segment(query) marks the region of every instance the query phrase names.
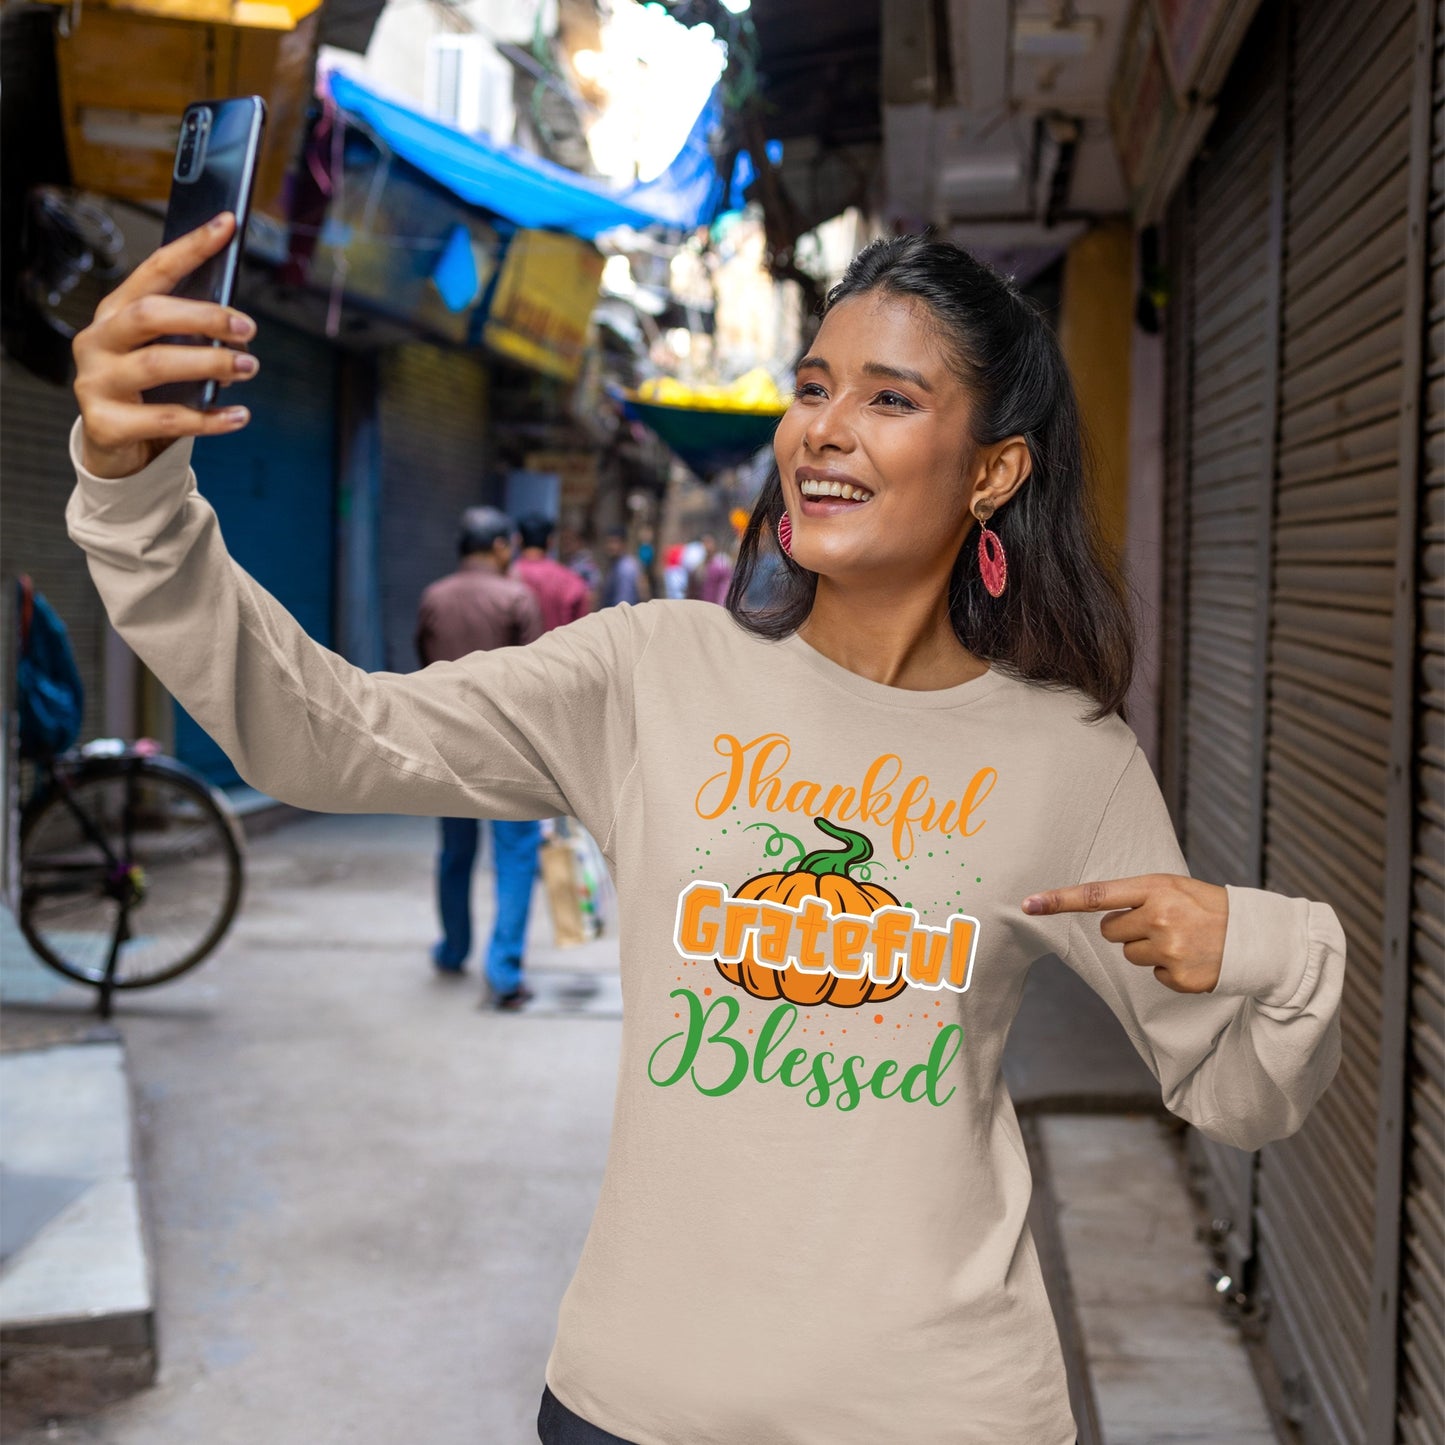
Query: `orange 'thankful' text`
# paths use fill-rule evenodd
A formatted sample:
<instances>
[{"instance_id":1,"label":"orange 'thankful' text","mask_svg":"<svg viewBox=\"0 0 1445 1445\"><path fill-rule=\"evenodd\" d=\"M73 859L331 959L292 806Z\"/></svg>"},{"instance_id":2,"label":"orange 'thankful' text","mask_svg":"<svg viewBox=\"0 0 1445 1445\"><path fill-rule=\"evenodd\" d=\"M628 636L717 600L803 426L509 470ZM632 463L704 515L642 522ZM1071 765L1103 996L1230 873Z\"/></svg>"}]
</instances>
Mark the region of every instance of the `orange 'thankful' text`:
<instances>
[{"instance_id":1,"label":"orange 'thankful' text","mask_svg":"<svg viewBox=\"0 0 1445 1445\"><path fill-rule=\"evenodd\" d=\"M830 785L784 775L792 752L789 738L781 733L766 733L746 743L726 732L714 738L714 750L728 762L726 768L707 779L696 795L695 810L704 819L716 819L741 798L752 808L774 813L789 812L841 822L871 823L890 829L894 853L900 861L913 856L915 831L974 836L987 821L974 815L997 781L997 770L986 766L975 771L958 800L938 801L933 795L929 777L919 773L905 780L902 758L895 754L881 754L868 765L858 786Z\"/></svg>"}]
</instances>

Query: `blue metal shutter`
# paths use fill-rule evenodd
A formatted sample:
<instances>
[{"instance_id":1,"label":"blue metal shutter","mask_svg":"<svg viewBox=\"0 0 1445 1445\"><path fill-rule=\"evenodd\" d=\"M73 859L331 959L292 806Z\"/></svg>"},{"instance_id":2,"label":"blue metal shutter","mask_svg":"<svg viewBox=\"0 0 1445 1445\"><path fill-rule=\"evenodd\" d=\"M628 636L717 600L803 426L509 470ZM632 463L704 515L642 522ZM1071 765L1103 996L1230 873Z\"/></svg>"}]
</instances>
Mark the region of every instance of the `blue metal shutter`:
<instances>
[{"instance_id":1,"label":"blue metal shutter","mask_svg":"<svg viewBox=\"0 0 1445 1445\"><path fill-rule=\"evenodd\" d=\"M244 569L283 604L314 639L330 646L333 628L336 358L330 345L270 320L262 322L253 349L262 363L255 379L226 393L252 408L251 425L235 436L199 440L195 452L195 467L201 492L216 509L229 552ZM239 780L235 769L214 741L177 704L175 750L178 757L221 785Z\"/></svg>"}]
</instances>

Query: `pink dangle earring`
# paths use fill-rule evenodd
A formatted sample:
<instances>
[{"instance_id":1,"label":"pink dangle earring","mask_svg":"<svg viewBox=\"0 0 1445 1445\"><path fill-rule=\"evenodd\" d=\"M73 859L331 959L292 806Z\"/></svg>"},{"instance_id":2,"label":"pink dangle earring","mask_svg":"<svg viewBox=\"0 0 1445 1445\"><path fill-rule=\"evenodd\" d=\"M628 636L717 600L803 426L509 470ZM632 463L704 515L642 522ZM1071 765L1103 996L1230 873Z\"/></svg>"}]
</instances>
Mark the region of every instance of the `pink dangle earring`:
<instances>
[{"instance_id":1,"label":"pink dangle earring","mask_svg":"<svg viewBox=\"0 0 1445 1445\"><path fill-rule=\"evenodd\" d=\"M992 503L982 502L975 513L980 531L978 545L979 570L985 587L991 596L997 598L1003 594L1007 580L1007 558L1000 537L986 525L994 512Z\"/></svg>"},{"instance_id":2,"label":"pink dangle earring","mask_svg":"<svg viewBox=\"0 0 1445 1445\"><path fill-rule=\"evenodd\" d=\"M780 516L777 526L777 535L780 548L786 556L791 557L792 526L789 513L785 509Z\"/></svg>"}]
</instances>

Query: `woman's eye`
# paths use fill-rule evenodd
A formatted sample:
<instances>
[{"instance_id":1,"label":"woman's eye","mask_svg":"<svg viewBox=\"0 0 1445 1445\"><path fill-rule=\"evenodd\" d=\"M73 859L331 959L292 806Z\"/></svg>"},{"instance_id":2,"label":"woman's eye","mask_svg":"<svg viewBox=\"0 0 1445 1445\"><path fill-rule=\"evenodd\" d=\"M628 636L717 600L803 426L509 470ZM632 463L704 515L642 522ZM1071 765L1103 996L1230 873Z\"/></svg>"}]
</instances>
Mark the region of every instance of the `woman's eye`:
<instances>
[{"instance_id":1,"label":"woman's eye","mask_svg":"<svg viewBox=\"0 0 1445 1445\"><path fill-rule=\"evenodd\" d=\"M886 391L879 394L876 400L886 406L907 409L913 409L913 403L906 397L890 391Z\"/></svg>"},{"instance_id":2,"label":"woman's eye","mask_svg":"<svg viewBox=\"0 0 1445 1445\"><path fill-rule=\"evenodd\" d=\"M797 386L794 394L797 399L804 399L820 397L825 395L824 389L818 383L804 383Z\"/></svg>"}]
</instances>

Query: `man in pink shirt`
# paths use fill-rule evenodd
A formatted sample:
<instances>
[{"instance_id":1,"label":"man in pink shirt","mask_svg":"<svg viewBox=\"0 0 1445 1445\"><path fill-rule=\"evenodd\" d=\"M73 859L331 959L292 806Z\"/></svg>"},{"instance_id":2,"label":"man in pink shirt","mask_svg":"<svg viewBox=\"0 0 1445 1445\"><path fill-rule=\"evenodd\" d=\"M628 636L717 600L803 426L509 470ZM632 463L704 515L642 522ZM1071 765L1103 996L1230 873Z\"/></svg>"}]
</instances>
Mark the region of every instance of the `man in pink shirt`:
<instances>
[{"instance_id":1,"label":"man in pink shirt","mask_svg":"<svg viewBox=\"0 0 1445 1445\"><path fill-rule=\"evenodd\" d=\"M553 532L552 521L543 515L532 515L521 518L517 525L521 541L521 554L512 566L511 575L526 585L536 597L541 613L543 631L549 631L578 619L590 611L590 594L586 583L578 574L547 554Z\"/></svg>"}]
</instances>

